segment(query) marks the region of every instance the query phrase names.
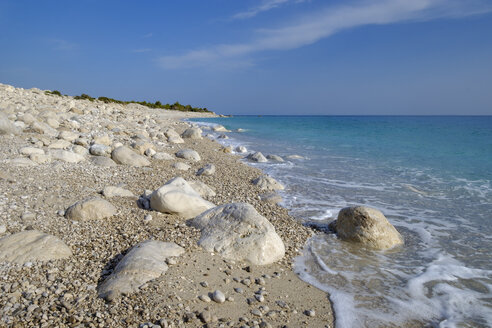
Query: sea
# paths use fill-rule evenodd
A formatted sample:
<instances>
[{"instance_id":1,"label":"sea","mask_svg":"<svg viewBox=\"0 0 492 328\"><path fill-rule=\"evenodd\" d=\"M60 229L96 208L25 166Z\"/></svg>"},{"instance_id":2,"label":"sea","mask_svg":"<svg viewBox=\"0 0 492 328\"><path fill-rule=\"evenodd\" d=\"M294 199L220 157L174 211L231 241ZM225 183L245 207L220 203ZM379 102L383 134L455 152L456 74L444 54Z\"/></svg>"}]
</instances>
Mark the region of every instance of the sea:
<instances>
[{"instance_id":1,"label":"sea","mask_svg":"<svg viewBox=\"0 0 492 328\"><path fill-rule=\"evenodd\" d=\"M282 205L298 220L317 229L318 233L310 239L296 261L294 270L300 278L328 293L333 306L336 327L492 327L492 116L236 116L225 118L192 119L213 140L223 133L213 131L209 128L219 123L229 129L228 138L216 141L235 147L242 144L250 152L261 151L264 155L273 154L284 158L284 162L255 163L244 161L259 168L285 185ZM379 209L404 237L405 246L383 251L372 250L340 240L326 228L343 207L365 205ZM303 157L288 159L292 154Z\"/></svg>"}]
</instances>

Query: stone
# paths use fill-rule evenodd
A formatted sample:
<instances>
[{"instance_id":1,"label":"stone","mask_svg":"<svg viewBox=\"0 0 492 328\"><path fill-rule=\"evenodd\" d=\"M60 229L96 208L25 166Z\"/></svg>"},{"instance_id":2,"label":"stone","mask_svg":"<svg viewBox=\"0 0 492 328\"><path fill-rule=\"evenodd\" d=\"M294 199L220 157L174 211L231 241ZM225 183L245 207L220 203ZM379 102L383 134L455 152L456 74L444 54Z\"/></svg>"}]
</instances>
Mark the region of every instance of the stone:
<instances>
[{"instance_id":1,"label":"stone","mask_svg":"<svg viewBox=\"0 0 492 328\"><path fill-rule=\"evenodd\" d=\"M174 144L180 144L184 143L184 141L179 135L175 136L173 135L168 137L168 142Z\"/></svg>"},{"instance_id":2,"label":"stone","mask_svg":"<svg viewBox=\"0 0 492 328\"><path fill-rule=\"evenodd\" d=\"M191 218L213 207L213 204L205 200L189 185L187 181L180 177L173 178L175 179L170 180L164 185L153 192L150 197L150 205L152 209L160 212L176 214L186 219Z\"/></svg>"},{"instance_id":3,"label":"stone","mask_svg":"<svg viewBox=\"0 0 492 328\"><path fill-rule=\"evenodd\" d=\"M48 148L53 149L67 149L71 147L71 142L61 139L60 139L51 143L48 147Z\"/></svg>"},{"instance_id":4,"label":"stone","mask_svg":"<svg viewBox=\"0 0 492 328\"><path fill-rule=\"evenodd\" d=\"M158 152L152 156L153 159L160 160L173 160L174 158L173 156L164 152Z\"/></svg>"},{"instance_id":5,"label":"stone","mask_svg":"<svg viewBox=\"0 0 492 328\"><path fill-rule=\"evenodd\" d=\"M3 134L18 134L21 132L19 128L11 121L10 121L6 115L0 112L0 135Z\"/></svg>"},{"instance_id":6,"label":"stone","mask_svg":"<svg viewBox=\"0 0 492 328\"><path fill-rule=\"evenodd\" d=\"M42 154L31 154L29 157L31 161L32 161L38 164L46 164L51 162L51 160L52 160L50 155Z\"/></svg>"},{"instance_id":7,"label":"stone","mask_svg":"<svg viewBox=\"0 0 492 328\"><path fill-rule=\"evenodd\" d=\"M60 239L52 235L46 234L36 230L27 230L4 237L0 239L0 260L22 264L27 262L38 261L45 261L69 258L72 254L70 248Z\"/></svg>"},{"instance_id":8,"label":"stone","mask_svg":"<svg viewBox=\"0 0 492 328\"><path fill-rule=\"evenodd\" d=\"M243 146L237 146L235 149L236 152L239 153L245 153L247 152L247 148Z\"/></svg>"},{"instance_id":9,"label":"stone","mask_svg":"<svg viewBox=\"0 0 492 328\"><path fill-rule=\"evenodd\" d=\"M283 200L281 196L274 192L270 192L268 193L264 193L259 195L260 200L267 203L276 204L281 203Z\"/></svg>"},{"instance_id":10,"label":"stone","mask_svg":"<svg viewBox=\"0 0 492 328\"><path fill-rule=\"evenodd\" d=\"M313 317L315 316L315 310L311 309L307 310L305 310L304 313L306 316Z\"/></svg>"},{"instance_id":11,"label":"stone","mask_svg":"<svg viewBox=\"0 0 492 328\"><path fill-rule=\"evenodd\" d=\"M103 196L107 198L116 197L135 197L135 195L130 191L126 189L120 187L114 186L106 186L101 192Z\"/></svg>"},{"instance_id":12,"label":"stone","mask_svg":"<svg viewBox=\"0 0 492 328\"><path fill-rule=\"evenodd\" d=\"M224 134L223 134L220 135L216 138L221 139L225 139L223 140L228 139L230 138L226 135Z\"/></svg>"},{"instance_id":13,"label":"stone","mask_svg":"<svg viewBox=\"0 0 492 328\"><path fill-rule=\"evenodd\" d=\"M89 150L86 148L82 146L78 145L74 145L72 148L72 150L73 152L82 156L85 156L89 154Z\"/></svg>"},{"instance_id":14,"label":"stone","mask_svg":"<svg viewBox=\"0 0 492 328\"><path fill-rule=\"evenodd\" d=\"M0 224L0 234L4 234L7 230L6 225L2 224Z\"/></svg>"},{"instance_id":15,"label":"stone","mask_svg":"<svg viewBox=\"0 0 492 328\"><path fill-rule=\"evenodd\" d=\"M85 160L85 157L79 154L64 150L52 150L51 149L50 154L53 159L58 160L64 161L70 163L78 163Z\"/></svg>"},{"instance_id":16,"label":"stone","mask_svg":"<svg viewBox=\"0 0 492 328\"><path fill-rule=\"evenodd\" d=\"M202 130L199 128L189 128L185 130L181 135L182 138L198 139L202 139Z\"/></svg>"},{"instance_id":17,"label":"stone","mask_svg":"<svg viewBox=\"0 0 492 328\"><path fill-rule=\"evenodd\" d=\"M10 159L8 162L12 165L23 167L30 166L35 166L36 164L35 162L27 158L13 158L15 159Z\"/></svg>"},{"instance_id":18,"label":"stone","mask_svg":"<svg viewBox=\"0 0 492 328\"><path fill-rule=\"evenodd\" d=\"M261 152L257 152L250 154L247 156L247 160L248 159L255 162L262 163L263 163L268 161Z\"/></svg>"},{"instance_id":19,"label":"stone","mask_svg":"<svg viewBox=\"0 0 492 328\"><path fill-rule=\"evenodd\" d=\"M262 190L264 191L268 191L283 190L284 186L280 183L271 177L269 176L265 175L261 176L256 179L252 180L252 183L257 186Z\"/></svg>"},{"instance_id":20,"label":"stone","mask_svg":"<svg viewBox=\"0 0 492 328\"><path fill-rule=\"evenodd\" d=\"M175 153L176 157L192 161L200 161L201 159L198 153L195 151L191 149L182 149Z\"/></svg>"},{"instance_id":21,"label":"stone","mask_svg":"<svg viewBox=\"0 0 492 328\"><path fill-rule=\"evenodd\" d=\"M198 170L196 174L198 176L203 175L207 176L211 176L211 175L215 174L216 168L214 164L206 164L206 165Z\"/></svg>"},{"instance_id":22,"label":"stone","mask_svg":"<svg viewBox=\"0 0 492 328\"><path fill-rule=\"evenodd\" d=\"M136 291L147 282L155 279L159 277L167 271L168 267L165 260L170 257L175 257L184 253L184 249L174 243L151 240L147 240L136 245L129 251L117 265L111 275L105 279L98 288L98 296L109 301L113 300L121 294L128 295Z\"/></svg>"},{"instance_id":23,"label":"stone","mask_svg":"<svg viewBox=\"0 0 492 328\"><path fill-rule=\"evenodd\" d=\"M65 141L73 142L77 139L79 138L79 134L69 131L64 130L59 132L57 137L59 138L57 139L67 140Z\"/></svg>"},{"instance_id":24,"label":"stone","mask_svg":"<svg viewBox=\"0 0 492 328\"><path fill-rule=\"evenodd\" d=\"M136 150L136 152L140 154L140 155L144 155L147 150L155 148L153 144L143 140L139 139L137 140L131 144L132 148Z\"/></svg>"},{"instance_id":25,"label":"stone","mask_svg":"<svg viewBox=\"0 0 492 328\"><path fill-rule=\"evenodd\" d=\"M97 156L95 157L91 157L90 160L93 164L97 166L108 167L116 167L117 165L118 164L111 159L111 158L101 156Z\"/></svg>"},{"instance_id":26,"label":"stone","mask_svg":"<svg viewBox=\"0 0 492 328\"><path fill-rule=\"evenodd\" d=\"M267 159L270 160L278 162L284 162L283 158L277 155L273 155L271 154L266 156Z\"/></svg>"},{"instance_id":27,"label":"stone","mask_svg":"<svg viewBox=\"0 0 492 328\"><path fill-rule=\"evenodd\" d=\"M225 295L219 290L215 290L212 295L212 300L217 303L224 303L225 301Z\"/></svg>"},{"instance_id":28,"label":"stone","mask_svg":"<svg viewBox=\"0 0 492 328\"><path fill-rule=\"evenodd\" d=\"M19 153L23 155L29 156L33 154L43 154L45 153L43 149L32 147L24 147L20 149L19 148Z\"/></svg>"},{"instance_id":29,"label":"stone","mask_svg":"<svg viewBox=\"0 0 492 328\"><path fill-rule=\"evenodd\" d=\"M89 148L89 152L91 155L98 156L106 156L110 154L111 152L111 147L105 145L99 144L94 144Z\"/></svg>"},{"instance_id":30,"label":"stone","mask_svg":"<svg viewBox=\"0 0 492 328\"><path fill-rule=\"evenodd\" d=\"M172 166L174 168L181 171L186 171L190 169L191 167L191 166L185 163L179 162L175 162L177 163L173 163Z\"/></svg>"},{"instance_id":31,"label":"stone","mask_svg":"<svg viewBox=\"0 0 492 328\"><path fill-rule=\"evenodd\" d=\"M216 125L212 127L212 130L215 132L231 132L224 127L225 126L220 125Z\"/></svg>"},{"instance_id":32,"label":"stone","mask_svg":"<svg viewBox=\"0 0 492 328\"><path fill-rule=\"evenodd\" d=\"M204 183L200 181L188 181L189 185L196 191L199 193L201 197L212 197L216 196L216 194L214 190Z\"/></svg>"},{"instance_id":33,"label":"stone","mask_svg":"<svg viewBox=\"0 0 492 328\"><path fill-rule=\"evenodd\" d=\"M222 152L227 154L228 153L232 153L232 146L223 146L225 147L221 147L220 150Z\"/></svg>"},{"instance_id":34,"label":"stone","mask_svg":"<svg viewBox=\"0 0 492 328\"><path fill-rule=\"evenodd\" d=\"M286 157L286 158L294 160L299 160L304 159L304 157L299 155L290 155Z\"/></svg>"},{"instance_id":35,"label":"stone","mask_svg":"<svg viewBox=\"0 0 492 328\"><path fill-rule=\"evenodd\" d=\"M148 157L152 157L157 153L154 149L150 148L149 148L145 150L144 155Z\"/></svg>"},{"instance_id":36,"label":"stone","mask_svg":"<svg viewBox=\"0 0 492 328\"><path fill-rule=\"evenodd\" d=\"M57 129L60 125L60 124L56 119L52 118L48 118L46 121L47 124L51 127L55 129Z\"/></svg>"},{"instance_id":37,"label":"stone","mask_svg":"<svg viewBox=\"0 0 492 328\"><path fill-rule=\"evenodd\" d=\"M116 163L121 164L139 167L151 165L147 158L136 153L130 149L124 146L121 146L113 150L111 157Z\"/></svg>"},{"instance_id":38,"label":"stone","mask_svg":"<svg viewBox=\"0 0 492 328\"><path fill-rule=\"evenodd\" d=\"M204 302L211 302L211 300L209 296L207 295L202 295L198 296L199 299Z\"/></svg>"},{"instance_id":39,"label":"stone","mask_svg":"<svg viewBox=\"0 0 492 328\"><path fill-rule=\"evenodd\" d=\"M112 142L112 138L105 134L104 135L96 136L93 139L93 143L95 144L99 144L107 146L111 146Z\"/></svg>"},{"instance_id":40,"label":"stone","mask_svg":"<svg viewBox=\"0 0 492 328\"><path fill-rule=\"evenodd\" d=\"M201 235L198 244L206 250L210 252L215 252L227 259L237 261L246 261L255 265L264 265L272 263L281 259L285 253L285 246L272 224L265 218L258 213L252 205L245 203L232 203L213 208L203 213L192 220L190 224L201 231Z\"/></svg>"},{"instance_id":41,"label":"stone","mask_svg":"<svg viewBox=\"0 0 492 328\"><path fill-rule=\"evenodd\" d=\"M356 243L360 243L366 246L377 249L388 249L403 244L403 239L400 234L379 210L365 206L345 207L339 213L336 221L329 225L336 232L338 237L343 240Z\"/></svg>"},{"instance_id":42,"label":"stone","mask_svg":"<svg viewBox=\"0 0 492 328\"><path fill-rule=\"evenodd\" d=\"M117 209L112 204L105 200L98 197L94 197L92 198L88 198L75 203L66 210L65 216L67 219L74 220L84 221L101 219L111 217L117 213Z\"/></svg>"}]
</instances>

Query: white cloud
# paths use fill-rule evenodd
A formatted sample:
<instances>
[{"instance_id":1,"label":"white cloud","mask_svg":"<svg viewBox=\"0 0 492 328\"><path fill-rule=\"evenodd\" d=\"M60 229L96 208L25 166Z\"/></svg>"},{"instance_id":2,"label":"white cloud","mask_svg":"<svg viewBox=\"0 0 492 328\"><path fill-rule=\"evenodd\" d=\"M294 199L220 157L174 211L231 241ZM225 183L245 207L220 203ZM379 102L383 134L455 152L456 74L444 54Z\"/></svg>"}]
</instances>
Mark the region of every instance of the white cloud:
<instances>
[{"instance_id":1,"label":"white cloud","mask_svg":"<svg viewBox=\"0 0 492 328\"><path fill-rule=\"evenodd\" d=\"M153 33L150 33L143 35L142 38L151 38L153 35Z\"/></svg>"},{"instance_id":2,"label":"white cloud","mask_svg":"<svg viewBox=\"0 0 492 328\"><path fill-rule=\"evenodd\" d=\"M51 38L52 39L47 39L47 42L52 46L54 50L60 50L65 51L72 50L78 47L78 44L61 39Z\"/></svg>"},{"instance_id":3,"label":"white cloud","mask_svg":"<svg viewBox=\"0 0 492 328\"><path fill-rule=\"evenodd\" d=\"M455 18L488 12L492 12L492 2L485 0L381 0L377 1L363 0L347 5L335 7L328 7L321 11L303 16L298 20L280 28L258 30L252 41L243 43L222 44L203 49L190 51L181 55L162 56L159 60L161 66L166 69L173 69L203 66L234 59L262 51L273 50L285 50L297 48L311 44L345 29L353 28L365 25L382 24L388 24L406 21L427 20L441 18Z\"/></svg>"},{"instance_id":4,"label":"white cloud","mask_svg":"<svg viewBox=\"0 0 492 328\"><path fill-rule=\"evenodd\" d=\"M140 49L136 49L132 50L132 52L137 53L143 53L152 51L152 49L148 48L142 48Z\"/></svg>"},{"instance_id":5,"label":"white cloud","mask_svg":"<svg viewBox=\"0 0 492 328\"><path fill-rule=\"evenodd\" d=\"M259 13L271 10L289 2L294 2L298 3L306 1L304 0L293 0L295 1L289 0L263 0L259 6L251 8L249 10L235 14L232 18L233 19L244 19L253 17L259 14Z\"/></svg>"}]
</instances>

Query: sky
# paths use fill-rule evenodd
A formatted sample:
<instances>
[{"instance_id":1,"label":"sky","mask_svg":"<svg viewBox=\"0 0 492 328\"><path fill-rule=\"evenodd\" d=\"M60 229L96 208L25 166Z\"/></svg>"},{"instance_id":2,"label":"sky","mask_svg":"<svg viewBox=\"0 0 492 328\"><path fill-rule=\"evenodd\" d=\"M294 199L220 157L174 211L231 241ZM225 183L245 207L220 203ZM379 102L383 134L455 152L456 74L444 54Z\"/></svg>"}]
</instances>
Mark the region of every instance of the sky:
<instances>
[{"instance_id":1,"label":"sky","mask_svg":"<svg viewBox=\"0 0 492 328\"><path fill-rule=\"evenodd\" d=\"M16 0L0 0L0 82L18 87L57 90L69 95L89 94L94 97L104 96L124 100L174 102L207 108L221 114L326 115L492 115L492 0L158 0L127 1L119 0L38 1Z\"/></svg>"}]
</instances>

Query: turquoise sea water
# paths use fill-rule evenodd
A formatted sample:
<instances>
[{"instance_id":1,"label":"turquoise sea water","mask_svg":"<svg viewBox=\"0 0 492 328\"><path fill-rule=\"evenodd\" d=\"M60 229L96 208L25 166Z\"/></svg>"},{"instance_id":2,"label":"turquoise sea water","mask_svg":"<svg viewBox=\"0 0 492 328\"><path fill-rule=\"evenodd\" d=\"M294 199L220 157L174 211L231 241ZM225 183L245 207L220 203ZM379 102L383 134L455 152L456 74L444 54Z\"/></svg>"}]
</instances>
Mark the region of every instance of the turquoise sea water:
<instances>
[{"instance_id":1,"label":"turquoise sea water","mask_svg":"<svg viewBox=\"0 0 492 328\"><path fill-rule=\"evenodd\" d=\"M284 204L293 216L305 223L323 228L337 216L339 210L345 206L363 204L380 209L405 238L405 246L391 251L379 252L359 248L338 240L334 234L322 233L311 239L296 263L295 269L303 279L330 293L334 306L337 327L377 327L427 324L438 327L492 327L492 117L428 117L334 116L239 116L230 118L198 119L204 127L219 123L231 130L228 140L218 139L222 143L247 146L248 150L284 156L299 154L305 159L255 164L288 187L282 193ZM219 134L205 131L214 139Z\"/></svg>"}]
</instances>

